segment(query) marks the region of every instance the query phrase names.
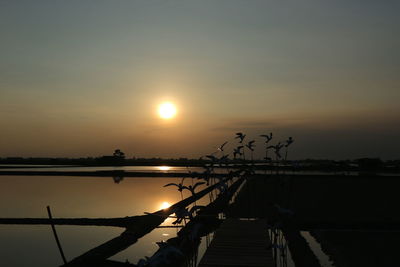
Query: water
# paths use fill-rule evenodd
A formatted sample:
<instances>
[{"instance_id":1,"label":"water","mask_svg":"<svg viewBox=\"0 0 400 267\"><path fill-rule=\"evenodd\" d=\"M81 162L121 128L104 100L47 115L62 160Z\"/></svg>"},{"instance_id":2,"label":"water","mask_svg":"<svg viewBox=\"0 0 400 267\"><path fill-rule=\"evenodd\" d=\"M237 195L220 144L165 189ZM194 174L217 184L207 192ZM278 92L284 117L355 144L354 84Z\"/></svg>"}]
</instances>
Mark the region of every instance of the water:
<instances>
[{"instance_id":1,"label":"water","mask_svg":"<svg viewBox=\"0 0 400 267\"><path fill-rule=\"evenodd\" d=\"M174 173L180 173L197 172L199 173L204 172L205 169L201 167L185 166L102 166L104 167L94 166L90 167L86 166L76 167L78 166L52 165L30 165L8 164L0 164L1 170L6 171L61 171L59 172L68 171L84 171L88 172L92 171L122 171L131 172ZM328 175L332 176L337 175L359 175L358 171L337 172L315 171L296 171L288 170L282 171L281 169L280 174L293 175L299 174L304 175ZM229 173L229 168L222 167L213 168L215 173ZM277 171L265 170L256 170L255 174L275 174ZM376 173L376 175L389 176L398 176L398 173L389 173Z\"/></svg>"},{"instance_id":2,"label":"water","mask_svg":"<svg viewBox=\"0 0 400 267\"><path fill-rule=\"evenodd\" d=\"M0 176L0 217L47 217L46 206L50 205L54 217L78 218L82 217L93 218L122 217L136 215L159 210L164 202L174 203L180 200L181 196L175 187L162 187L169 182L179 183L181 178L125 178L118 184L110 177L14 176ZM280 201L283 206L295 210L297 218L305 220L351 222L398 220L399 216L396 211L400 181L396 179L336 179L332 176L315 180L310 178L288 180L286 188L273 180L256 180L261 184L251 188L252 195L259 191L254 200L259 204ZM328 257L347 262L356 262L368 257L375 257L364 261L362 266L377 266L376 262L386 263L397 262L396 253L383 253L390 248L396 248L400 234L392 232L362 232L320 231L319 239L305 232L302 233L321 262L322 266L331 267L332 263ZM0 254L3 266L57 266L62 264L50 226L0 225ZM69 260L119 235L124 229L108 227L76 226L56 226L67 258ZM137 263L139 259L153 254L158 248L155 242L168 239L176 235L177 229L169 228L162 228L154 230L132 246L110 258L119 261ZM153 166L101 167L63 167L66 170L84 170L88 171L122 169L132 171L186 172L189 168L183 167ZM203 205L209 203L206 196L197 203ZM199 259L205 249L204 240L200 247ZM288 252L287 267L293 266ZM324 250L327 254L323 253L317 242L322 242ZM192 167L190 171L202 171L202 168ZM43 167L43 170L55 170L56 168ZM164 225L171 224L172 219L168 219ZM185 184L191 184L191 179L186 179ZM184 197L189 196L189 192L184 191Z\"/></svg>"},{"instance_id":3,"label":"water","mask_svg":"<svg viewBox=\"0 0 400 267\"><path fill-rule=\"evenodd\" d=\"M173 182L181 182L179 178L144 178L126 179L117 185L111 178L64 177L56 176L41 177L25 176L0 176L0 205L1 217L22 217L47 218L46 206L50 204L54 218L62 217L71 218L122 217L136 215L141 215L145 212L153 212L159 210L164 202L172 204L181 200L179 192L173 187L164 188L163 185ZM8 225L0 225L0 253L2 261L2 266L57 266L62 264L50 226ZM83 226L56 226L58 234L68 261L90 249L119 235L123 230L122 228ZM155 242L168 239L176 235L177 230L173 228L159 228L142 238L135 244L126 250L112 257L111 259L122 261L128 260L133 263L146 256L151 256L158 248ZM208 204L208 197L205 197L197 203L203 205ZM170 225L173 219L168 219L163 225ZM184 192L184 197L189 196L189 192ZM191 180L187 178L186 183L190 184Z\"/></svg>"},{"instance_id":4,"label":"water","mask_svg":"<svg viewBox=\"0 0 400 267\"><path fill-rule=\"evenodd\" d=\"M108 171L121 170L125 171L148 172L172 172L185 173L189 171L196 171L200 172L205 170L200 167L192 167L170 166L114 166L94 167L90 167L82 166L84 167L68 166L35 166L30 169L28 165L22 166L18 165L4 165L4 167L8 166L16 168L8 168L3 170L12 171L71 171ZM22 167L24 168L17 168Z\"/></svg>"}]
</instances>

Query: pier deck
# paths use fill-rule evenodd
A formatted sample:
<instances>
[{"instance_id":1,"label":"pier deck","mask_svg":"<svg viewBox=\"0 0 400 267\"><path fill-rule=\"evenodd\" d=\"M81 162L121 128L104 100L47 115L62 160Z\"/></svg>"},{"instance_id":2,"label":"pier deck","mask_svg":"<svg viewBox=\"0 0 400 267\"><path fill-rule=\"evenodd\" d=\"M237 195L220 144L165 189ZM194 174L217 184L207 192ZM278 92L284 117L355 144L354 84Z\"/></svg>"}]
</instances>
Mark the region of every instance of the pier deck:
<instances>
[{"instance_id":1,"label":"pier deck","mask_svg":"<svg viewBox=\"0 0 400 267\"><path fill-rule=\"evenodd\" d=\"M226 267L230 266L235 267L271 267L275 266L274 260L272 255L271 244L267 230L267 224L265 220L250 220L226 219L215 234L214 238L200 262L199 267Z\"/></svg>"}]
</instances>

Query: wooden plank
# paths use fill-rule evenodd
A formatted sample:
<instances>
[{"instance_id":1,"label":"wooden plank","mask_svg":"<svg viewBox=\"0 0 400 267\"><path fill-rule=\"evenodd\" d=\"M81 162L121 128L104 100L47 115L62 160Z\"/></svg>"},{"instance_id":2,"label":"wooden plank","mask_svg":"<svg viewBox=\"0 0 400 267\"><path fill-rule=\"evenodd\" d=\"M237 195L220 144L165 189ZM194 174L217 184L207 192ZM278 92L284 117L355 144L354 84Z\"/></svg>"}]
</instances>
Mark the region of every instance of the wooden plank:
<instances>
[{"instance_id":1,"label":"wooden plank","mask_svg":"<svg viewBox=\"0 0 400 267\"><path fill-rule=\"evenodd\" d=\"M249 220L227 219L216 232L214 238L200 262L198 267L229 267L227 266L238 267L244 266L251 267L271 267L276 265L272 255L271 244L268 234L266 220Z\"/></svg>"}]
</instances>

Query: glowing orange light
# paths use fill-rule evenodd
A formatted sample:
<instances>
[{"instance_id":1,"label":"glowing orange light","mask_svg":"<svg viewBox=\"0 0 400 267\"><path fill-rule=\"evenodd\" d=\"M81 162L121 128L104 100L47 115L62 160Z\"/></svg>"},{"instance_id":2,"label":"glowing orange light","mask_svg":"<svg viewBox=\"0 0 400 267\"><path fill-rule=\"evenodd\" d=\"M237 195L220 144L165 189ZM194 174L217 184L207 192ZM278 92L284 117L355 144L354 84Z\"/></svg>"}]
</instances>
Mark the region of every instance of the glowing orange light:
<instances>
[{"instance_id":1,"label":"glowing orange light","mask_svg":"<svg viewBox=\"0 0 400 267\"><path fill-rule=\"evenodd\" d=\"M172 205L170 203L166 202L162 202L161 206L160 204L160 209L166 209L170 207Z\"/></svg>"},{"instance_id":2,"label":"glowing orange light","mask_svg":"<svg viewBox=\"0 0 400 267\"><path fill-rule=\"evenodd\" d=\"M160 103L158 110L159 116L164 119L170 119L174 117L175 117L176 113L177 113L177 109L176 109L175 105L170 102L165 102L161 104Z\"/></svg>"}]
</instances>

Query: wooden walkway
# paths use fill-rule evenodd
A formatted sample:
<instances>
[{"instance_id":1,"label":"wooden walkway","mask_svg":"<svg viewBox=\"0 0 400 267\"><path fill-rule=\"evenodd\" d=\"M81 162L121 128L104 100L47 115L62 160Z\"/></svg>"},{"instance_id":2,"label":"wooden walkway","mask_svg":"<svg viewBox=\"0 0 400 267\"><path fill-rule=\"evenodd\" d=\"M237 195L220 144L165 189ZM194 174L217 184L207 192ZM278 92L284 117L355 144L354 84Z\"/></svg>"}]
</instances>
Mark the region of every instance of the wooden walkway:
<instances>
[{"instance_id":1,"label":"wooden walkway","mask_svg":"<svg viewBox=\"0 0 400 267\"><path fill-rule=\"evenodd\" d=\"M270 247L271 243L267 231L267 224L265 220L255 220L251 221L247 220L231 219L226 219L215 234L214 238L200 262L198 267L231 267L273 267L275 264Z\"/></svg>"}]
</instances>

